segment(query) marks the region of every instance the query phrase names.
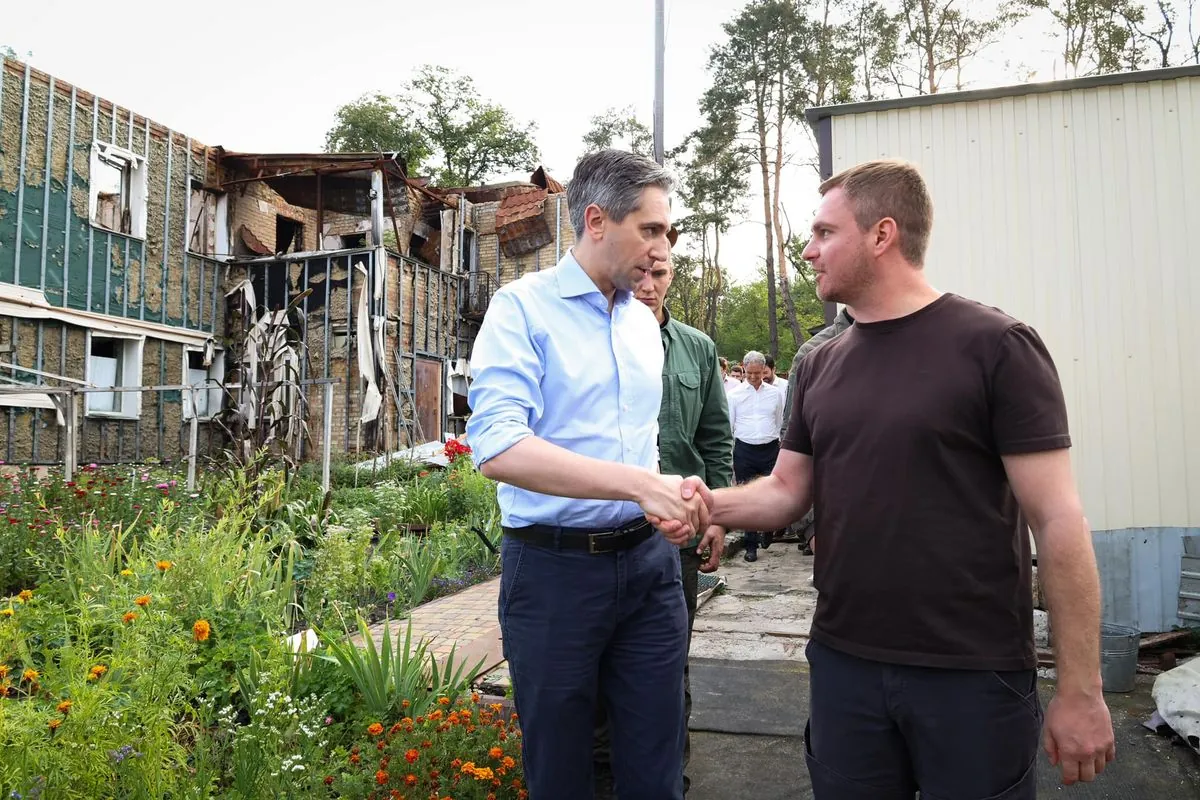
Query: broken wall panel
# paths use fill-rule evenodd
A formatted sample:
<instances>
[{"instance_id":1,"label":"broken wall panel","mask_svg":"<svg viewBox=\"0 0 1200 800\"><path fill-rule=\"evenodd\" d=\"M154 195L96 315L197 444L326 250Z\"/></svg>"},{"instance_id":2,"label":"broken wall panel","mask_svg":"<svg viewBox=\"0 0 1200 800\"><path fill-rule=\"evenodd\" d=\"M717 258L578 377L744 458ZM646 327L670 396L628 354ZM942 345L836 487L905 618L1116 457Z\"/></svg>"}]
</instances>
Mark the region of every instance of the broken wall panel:
<instances>
[{"instance_id":1,"label":"broken wall panel","mask_svg":"<svg viewBox=\"0 0 1200 800\"><path fill-rule=\"evenodd\" d=\"M189 423L184 416L180 390L147 390L137 393L113 393L114 402L131 402L134 414L118 408L115 413L128 413L127 419L89 409L88 396L98 397L97 393L78 393L78 463L140 463L153 459L176 463L188 457ZM18 320L12 317L0 317L0 349L15 362L81 382L89 380L89 331L85 327L52 321ZM6 463L45 464L62 463L65 444L64 431L57 423L56 413L49 409L0 407L0 442ZM185 381L184 366L186 345L147 338L141 343L136 361L123 361L119 371L137 370L139 381L126 373L123 380L140 385L180 385ZM222 440L220 429L215 423L204 419L198 425L201 454L219 452ZM37 376L17 371L13 372L36 392Z\"/></svg>"},{"instance_id":2,"label":"broken wall panel","mask_svg":"<svg viewBox=\"0 0 1200 800\"><path fill-rule=\"evenodd\" d=\"M547 195L542 202L540 214L531 214L532 205L527 203L517 206L517 214L521 215L517 223L526 234L531 230L538 235L511 236L507 248L501 230L497 228L497 217L504 201L474 204L470 226L478 233L477 270L492 276L501 287L526 274L555 266L560 257L574 244L575 236L570 222L565 193ZM520 252L510 256L515 241ZM499 221L506 221L502 213Z\"/></svg>"},{"instance_id":3,"label":"broken wall panel","mask_svg":"<svg viewBox=\"0 0 1200 800\"><path fill-rule=\"evenodd\" d=\"M183 306L173 306L170 298L179 296L188 260L184 252L184 225L189 174L205 179L211 162L208 149L139 115L8 58L0 69L0 281L43 290L51 302L64 307L183 325ZM119 174L125 201L116 201L101 191L99 175L92 175L100 149L127 166L123 172L100 159L109 177ZM108 217L114 231L97 224L106 203L119 205L125 211ZM200 319L188 320L188 327L200 329Z\"/></svg>"}]
</instances>

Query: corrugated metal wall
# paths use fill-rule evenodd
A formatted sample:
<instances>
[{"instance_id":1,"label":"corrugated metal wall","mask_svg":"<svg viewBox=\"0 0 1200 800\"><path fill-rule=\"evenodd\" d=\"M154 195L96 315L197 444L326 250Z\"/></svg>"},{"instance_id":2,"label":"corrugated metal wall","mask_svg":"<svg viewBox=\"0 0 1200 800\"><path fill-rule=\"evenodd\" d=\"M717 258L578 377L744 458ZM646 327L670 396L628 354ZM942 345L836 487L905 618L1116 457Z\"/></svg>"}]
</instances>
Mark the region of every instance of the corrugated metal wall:
<instances>
[{"instance_id":1,"label":"corrugated metal wall","mask_svg":"<svg viewBox=\"0 0 1200 800\"><path fill-rule=\"evenodd\" d=\"M832 170L879 157L905 157L920 164L935 203L935 221L927 269L935 286L996 306L1036 327L1050 347L1064 384L1074 440L1074 464L1105 578L1105 617L1157 631L1175 625L1181 537L1200 530L1200 326L1200 257L1193 241L1200 219L1200 77L1192 77L834 116L832 120Z\"/></svg>"},{"instance_id":2,"label":"corrugated metal wall","mask_svg":"<svg viewBox=\"0 0 1200 800\"><path fill-rule=\"evenodd\" d=\"M1200 257L1193 241L1200 214L1200 77L833 117L833 171L876 157L899 156L918 162L930 185L935 205L935 221L927 270L936 287L992 304L1036 326L1052 351L1063 380L1075 441L1075 463L1090 522L1095 530L1200 525L1200 415L1193 410L1200 395Z\"/></svg>"}]
</instances>

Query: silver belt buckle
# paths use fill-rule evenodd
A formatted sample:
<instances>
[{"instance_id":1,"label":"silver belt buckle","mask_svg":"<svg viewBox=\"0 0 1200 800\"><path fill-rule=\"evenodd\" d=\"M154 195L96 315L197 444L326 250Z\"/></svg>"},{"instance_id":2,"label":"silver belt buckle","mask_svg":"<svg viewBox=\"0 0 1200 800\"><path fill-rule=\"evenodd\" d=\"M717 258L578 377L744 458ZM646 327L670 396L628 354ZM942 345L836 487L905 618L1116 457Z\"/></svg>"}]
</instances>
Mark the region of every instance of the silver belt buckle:
<instances>
[{"instance_id":1,"label":"silver belt buckle","mask_svg":"<svg viewBox=\"0 0 1200 800\"><path fill-rule=\"evenodd\" d=\"M622 535L621 531L609 531L601 533L589 534L589 540L588 549L590 554L595 554L608 551L601 551L596 549L597 541L601 539L615 539Z\"/></svg>"}]
</instances>

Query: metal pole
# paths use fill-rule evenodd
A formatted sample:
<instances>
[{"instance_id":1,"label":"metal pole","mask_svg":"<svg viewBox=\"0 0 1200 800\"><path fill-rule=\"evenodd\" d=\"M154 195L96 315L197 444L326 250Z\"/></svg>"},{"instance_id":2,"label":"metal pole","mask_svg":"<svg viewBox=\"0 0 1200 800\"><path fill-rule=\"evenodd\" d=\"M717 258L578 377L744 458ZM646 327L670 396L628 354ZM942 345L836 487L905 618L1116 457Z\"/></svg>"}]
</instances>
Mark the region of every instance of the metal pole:
<instances>
[{"instance_id":1,"label":"metal pole","mask_svg":"<svg viewBox=\"0 0 1200 800\"><path fill-rule=\"evenodd\" d=\"M664 112L663 108L664 98L665 4L665 0L656 0L655 5L655 91L653 133L654 160L661 166L665 161L663 130Z\"/></svg>"},{"instance_id":2,"label":"metal pole","mask_svg":"<svg viewBox=\"0 0 1200 800\"><path fill-rule=\"evenodd\" d=\"M331 450L333 385L330 381L323 384L323 425L322 448L322 488L326 495L330 490L330 472Z\"/></svg>"},{"instance_id":3,"label":"metal pole","mask_svg":"<svg viewBox=\"0 0 1200 800\"><path fill-rule=\"evenodd\" d=\"M196 459L198 447L198 411L196 390L194 386L189 389L192 412L190 422L188 465L187 488L189 492L195 492L196 464Z\"/></svg>"},{"instance_id":4,"label":"metal pole","mask_svg":"<svg viewBox=\"0 0 1200 800\"><path fill-rule=\"evenodd\" d=\"M383 173L381 169L374 169L371 174L371 191L372 247L383 247L384 204L385 206ZM397 247L401 246L398 241Z\"/></svg>"},{"instance_id":5,"label":"metal pole","mask_svg":"<svg viewBox=\"0 0 1200 800\"><path fill-rule=\"evenodd\" d=\"M76 395L74 390L69 390L65 397L64 410L65 434L64 457L64 473L66 481L72 481L76 469L77 447L76 404Z\"/></svg>"}]
</instances>

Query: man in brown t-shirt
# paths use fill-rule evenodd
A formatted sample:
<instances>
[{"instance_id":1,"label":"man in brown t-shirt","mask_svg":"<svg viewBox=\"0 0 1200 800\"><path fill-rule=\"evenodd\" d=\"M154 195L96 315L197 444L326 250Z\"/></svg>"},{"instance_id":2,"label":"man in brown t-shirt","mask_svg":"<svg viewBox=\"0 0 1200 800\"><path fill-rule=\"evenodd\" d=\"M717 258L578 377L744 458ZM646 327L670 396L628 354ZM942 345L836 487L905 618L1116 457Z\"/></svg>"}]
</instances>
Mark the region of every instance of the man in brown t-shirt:
<instances>
[{"instance_id":1,"label":"man in brown t-shirt","mask_svg":"<svg viewBox=\"0 0 1200 800\"><path fill-rule=\"evenodd\" d=\"M811 714L805 743L816 800L911 800L915 791L929 798L1033 798L1042 712L1037 693L1028 536L1020 514L1028 521L1038 544L1039 570L1056 636L1057 691L1045 715L1044 746L1067 783L1092 780L1115 756L1112 724L1102 693L1099 666L1099 582L1090 536L1072 475L1065 401L1052 359L1035 331L1000 311L929 286L922 268L932 221L932 203L918 170L900 161L861 164L826 181L805 257L812 265L820 298L846 304L856 324L800 364L790 423L773 473L746 486L710 492L692 478L684 486L702 492L717 525L768 530L792 523L814 505L821 538L814 563L818 602L807 653L811 678Z\"/></svg>"}]
</instances>

